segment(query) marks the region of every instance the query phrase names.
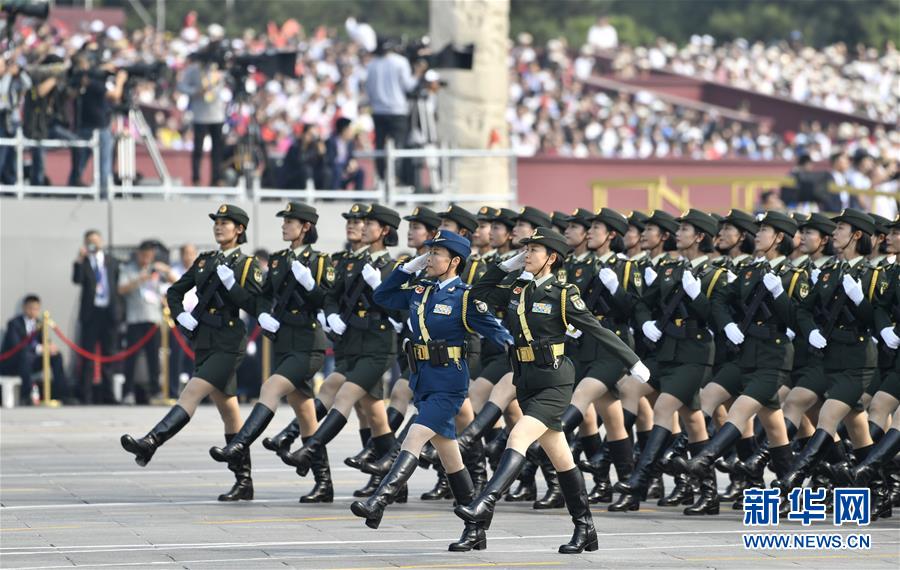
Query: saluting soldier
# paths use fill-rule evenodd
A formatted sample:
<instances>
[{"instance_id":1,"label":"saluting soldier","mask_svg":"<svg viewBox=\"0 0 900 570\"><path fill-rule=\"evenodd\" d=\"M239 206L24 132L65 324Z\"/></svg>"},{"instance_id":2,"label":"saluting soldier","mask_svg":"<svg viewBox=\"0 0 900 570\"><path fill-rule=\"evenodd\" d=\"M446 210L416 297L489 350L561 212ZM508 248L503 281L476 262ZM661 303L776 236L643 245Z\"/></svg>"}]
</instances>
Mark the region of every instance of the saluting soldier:
<instances>
[{"instance_id":1,"label":"saluting soldier","mask_svg":"<svg viewBox=\"0 0 900 570\"><path fill-rule=\"evenodd\" d=\"M410 362L410 385L415 395L415 404L419 412L403 443L397 459L387 458L373 467L386 473L376 493L365 502L357 501L351 505L352 513L365 519L369 528L378 528L385 509L417 467L419 454L427 441L433 444L445 469L452 493L460 504L466 504L474 498L473 481L464 465L457 444L455 418L467 396L469 377L464 352L466 334L476 332L502 347L512 344L511 336L491 315L486 304L472 298L469 286L463 283L458 275L470 253L470 242L456 233L442 230L426 243L430 251L415 258L394 271L375 291L374 298L382 307L409 312L413 331L404 351ZM484 530L479 524L467 524L461 540L450 545L450 551L482 550L487 547ZM428 279L410 283L410 277L424 270Z\"/></svg>"},{"instance_id":2,"label":"saluting soldier","mask_svg":"<svg viewBox=\"0 0 900 570\"><path fill-rule=\"evenodd\" d=\"M627 481L619 480L613 487L623 495L609 507L609 511L629 511L638 510L656 463L670 443L674 424L674 415L677 411L686 426L689 439L688 446L692 453L698 452L707 438L705 425L699 410L699 392L701 384L710 372L713 359L713 342L709 328L711 320L711 297L717 287L725 287L724 269L713 267L706 254L713 249L712 237L718 228L715 220L706 213L692 208L677 219L680 225L676 234L677 246L682 259L678 262L661 265L653 282L646 286L635 310L645 337L654 343L659 377L651 377L650 383L643 385L645 394L658 393L653 409L654 426L645 444L633 472ZM711 513L719 508L714 478L701 480L702 512L685 512L689 514Z\"/></svg>"},{"instance_id":3,"label":"saluting soldier","mask_svg":"<svg viewBox=\"0 0 900 570\"><path fill-rule=\"evenodd\" d=\"M569 249L563 236L547 227L537 227L531 237L521 240L527 250L489 270L473 288L473 296L491 305L505 305L510 315L508 322L516 345L510 349L519 404L524 415L513 428L497 469L483 492L471 504L458 506L454 511L463 520L489 527L497 500L513 482L525 464L527 447L538 440L558 472L559 481L575 530L571 541L559 548L559 553L579 553L586 549L592 551L598 548L583 477L574 462L562 429L560 418L571 399L575 376L574 364L564 353L564 340L569 324L607 346L615 357L631 370L641 365L638 357L614 333L602 327L587 309L576 286L561 283L555 275ZM533 277L508 283L508 275L524 268Z\"/></svg>"},{"instance_id":4,"label":"saluting soldier","mask_svg":"<svg viewBox=\"0 0 900 570\"><path fill-rule=\"evenodd\" d=\"M839 422L846 424L856 455L863 458L872 444L866 414L861 405L861 398L876 372L877 350L874 339L873 299L888 288L884 269L870 267L865 258L871 251L875 224L871 216L857 209L848 208L832 220L838 224L833 233L834 246L839 255L839 260L823 269L810 293L798 307L798 326L814 350L821 351L824 372L829 384L825 401L820 409L816 431L799 454L795 458L790 471L773 484L786 492L802 483L817 460L823 459L831 464L845 460L842 447L833 442Z\"/></svg>"},{"instance_id":5,"label":"saluting soldier","mask_svg":"<svg viewBox=\"0 0 900 570\"><path fill-rule=\"evenodd\" d=\"M167 290L168 305L177 322L191 339L195 355L195 367L192 377L182 391L177 402L160 422L144 437L136 439L126 434L121 437L122 448L135 455L137 465L146 466L159 446L177 434L190 420L200 402L208 396L214 401L224 424L226 443L230 443L242 425L237 398L236 370L244 356L247 343L246 328L239 316L240 308L252 313L255 298L261 291L264 276L256 259L241 252L240 245L245 243L249 217L242 208L229 204L224 204L208 216L214 221L213 234L220 249L201 253L188 271ZM230 491L217 497L221 501L253 500L250 454L248 450L228 466L237 480ZM192 312L185 311L183 305L184 295L195 286L198 292L198 303Z\"/></svg>"},{"instance_id":6,"label":"saluting soldier","mask_svg":"<svg viewBox=\"0 0 900 570\"><path fill-rule=\"evenodd\" d=\"M322 326L317 317L323 306L327 288L334 282L334 269L328 256L312 249L318 238L316 226L319 217L314 207L297 202L290 202L275 215L281 219L282 240L290 242L290 247L273 253L270 258L269 269L261 294L254 299L254 315L267 336L273 340L273 373L262 385L259 399L238 433L225 448L213 447L209 453L216 461L234 463L242 457L270 423L282 398L286 397L294 411L303 439L312 436L318 425L314 403L314 377L323 365L327 343ZM333 488L327 454L324 446L313 459L312 466L315 482L313 490L299 499L301 503L333 502Z\"/></svg>"}]
</instances>

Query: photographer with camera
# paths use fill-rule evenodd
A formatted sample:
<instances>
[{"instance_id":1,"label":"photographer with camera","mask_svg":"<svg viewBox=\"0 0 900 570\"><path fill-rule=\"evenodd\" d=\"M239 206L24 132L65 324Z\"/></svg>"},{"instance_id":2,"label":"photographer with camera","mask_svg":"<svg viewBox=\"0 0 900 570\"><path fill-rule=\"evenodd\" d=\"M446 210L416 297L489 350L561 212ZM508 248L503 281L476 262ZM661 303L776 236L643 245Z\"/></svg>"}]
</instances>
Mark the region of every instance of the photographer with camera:
<instances>
[{"instance_id":1,"label":"photographer with camera","mask_svg":"<svg viewBox=\"0 0 900 570\"><path fill-rule=\"evenodd\" d=\"M224 29L216 24L211 24L208 30L210 42L203 51L198 53L189 66L185 70L177 89L190 97L189 110L191 111L194 137L192 155L192 183L197 186L200 181L200 167L205 139L209 136L212 144L211 169L211 186L219 185L222 174L222 164L224 152L224 141L222 132L226 111L226 103L225 96L227 75L222 67L224 56L221 43L224 38Z\"/></svg>"},{"instance_id":2,"label":"photographer with camera","mask_svg":"<svg viewBox=\"0 0 900 570\"><path fill-rule=\"evenodd\" d=\"M99 52L90 51L79 54L75 57L75 69L71 79L71 86L75 92L75 103L76 133L81 140L89 140L97 130L99 134L99 144L100 198L107 198L109 181L112 175L112 163L114 147L114 140L111 129L113 107L121 103L128 74L124 69L118 69L114 63L107 63L97 66L100 59ZM90 148L76 148L73 153L73 162L69 185L74 186L82 186L81 176L91 155Z\"/></svg>"},{"instance_id":3,"label":"photographer with camera","mask_svg":"<svg viewBox=\"0 0 900 570\"><path fill-rule=\"evenodd\" d=\"M118 283L118 292L124 300L125 312L127 345L132 346L139 342L152 327L162 323L162 301L165 287L176 281L175 274L167 264L157 260L158 243L148 239L140 244L132 261L121 268ZM123 393L123 401L127 403L148 404L150 398L156 396L160 390L160 363L159 356L160 336L155 334L143 348L126 360L125 367L126 382ZM148 372L148 387L136 387L135 376L135 367L141 351L145 354Z\"/></svg>"},{"instance_id":4,"label":"photographer with camera","mask_svg":"<svg viewBox=\"0 0 900 570\"><path fill-rule=\"evenodd\" d=\"M26 93L32 88L32 79L15 58L17 56L13 55L8 57L0 57L0 138L8 138L15 137L17 130L21 124L20 105ZM0 146L0 184L13 185L16 181L16 152L14 146Z\"/></svg>"},{"instance_id":5,"label":"photographer with camera","mask_svg":"<svg viewBox=\"0 0 900 570\"><path fill-rule=\"evenodd\" d=\"M395 39L379 39L373 60L367 65L366 91L375 128L375 145L377 150L383 150L387 139L392 138L396 148L405 148L410 124L408 95L416 87L427 68L426 61L417 61L414 72L408 59L397 52L399 44ZM377 158L376 165L378 176L382 181L385 177L385 159ZM406 161L400 161L403 166ZM401 166L400 171L405 169Z\"/></svg>"}]
</instances>

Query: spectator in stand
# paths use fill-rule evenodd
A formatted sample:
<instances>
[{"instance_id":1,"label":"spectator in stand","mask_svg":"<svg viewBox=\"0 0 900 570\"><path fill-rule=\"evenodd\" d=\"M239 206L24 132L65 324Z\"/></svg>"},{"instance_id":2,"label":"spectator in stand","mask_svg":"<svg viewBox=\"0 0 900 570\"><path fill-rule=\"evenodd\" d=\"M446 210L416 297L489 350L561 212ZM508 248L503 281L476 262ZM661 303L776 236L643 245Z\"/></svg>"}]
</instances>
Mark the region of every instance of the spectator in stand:
<instances>
[{"instance_id":1,"label":"spectator in stand","mask_svg":"<svg viewBox=\"0 0 900 570\"><path fill-rule=\"evenodd\" d=\"M760 203L756 212L758 214L763 214L768 211L786 212L786 208L785 204L782 200L777 191L769 190L770 191L765 191L760 194Z\"/></svg>"},{"instance_id":2,"label":"spectator in stand","mask_svg":"<svg viewBox=\"0 0 900 570\"><path fill-rule=\"evenodd\" d=\"M11 138L15 136L18 128L22 125L21 108L21 102L32 87L32 79L26 70L22 69L20 61L4 54L0 59L0 138ZM16 149L12 146L0 146L0 184L11 185L16 182L17 170Z\"/></svg>"},{"instance_id":3,"label":"spectator in stand","mask_svg":"<svg viewBox=\"0 0 900 570\"><path fill-rule=\"evenodd\" d=\"M308 181L312 180L314 187L321 189L329 187L329 181L330 169L327 157L326 144L317 137L313 125L307 124L302 127L302 134L290 146L284 156L279 173L279 187L286 189L306 189Z\"/></svg>"},{"instance_id":4,"label":"spectator in stand","mask_svg":"<svg viewBox=\"0 0 900 570\"><path fill-rule=\"evenodd\" d=\"M619 45L617 31L610 23L606 16L600 16L595 23L588 31L587 42L595 51L615 50Z\"/></svg>"},{"instance_id":5,"label":"spectator in stand","mask_svg":"<svg viewBox=\"0 0 900 570\"><path fill-rule=\"evenodd\" d=\"M364 173L354 156L355 134L352 127L352 122L348 119L343 117L337 120L334 133L327 141L325 163L331 174L331 187L338 189L347 189L351 184L355 190L362 190L364 186Z\"/></svg>"},{"instance_id":6,"label":"spectator in stand","mask_svg":"<svg viewBox=\"0 0 900 570\"><path fill-rule=\"evenodd\" d=\"M35 381L35 373L41 371L43 363L42 324L42 313L41 300L37 295L29 294L22 301L22 312L7 322L0 352L8 352L30 338L25 346L5 361L0 361L0 374L18 376L21 380L19 403L27 406L33 402L31 396L35 388L43 399L43 383ZM70 389L63 362L58 346L52 340L49 344L51 375L52 373L51 394L52 398L67 403L75 402L70 397Z\"/></svg>"},{"instance_id":7,"label":"spectator in stand","mask_svg":"<svg viewBox=\"0 0 900 570\"><path fill-rule=\"evenodd\" d=\"M377 46L377 37L373 28L362 17L358 18L350 17L345 22L345 27L347 32L351 39L368 52L374 52Z\"/></svg>"},{"instance_id":8,"label":"spectator in stand","mask_svg":"<svg viewBox=\"0 0 900 570\"><path fill-rule=\"evenodd\" d=\"M831 182L834 186L843 187L847 187L849 183L847 176L850 164L850 160L846 152L842 150L833 154L830 158L830 172ZM820 206L823 211L834 213L839 212L846 208L861 208L858 199L844 190L838 193L833 193L829 192L826 199L821 202Z\"/></svg>"}]
</instances>

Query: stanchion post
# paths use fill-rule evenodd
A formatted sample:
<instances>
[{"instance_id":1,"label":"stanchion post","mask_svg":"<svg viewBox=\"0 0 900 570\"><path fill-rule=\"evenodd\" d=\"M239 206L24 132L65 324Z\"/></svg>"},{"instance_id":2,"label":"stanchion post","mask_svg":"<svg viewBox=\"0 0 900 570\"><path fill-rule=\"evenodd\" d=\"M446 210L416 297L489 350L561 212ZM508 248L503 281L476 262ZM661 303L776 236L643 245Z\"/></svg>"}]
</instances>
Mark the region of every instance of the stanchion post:
<instances>
[{"instance_id":1,"label":"stanchion post","mask_svg":"<svg viewBox=\"0 0 900 570\"><path fill-rule=\"evenodd\" d=\"M271 373L271 340L267 337L261 334L261 346L262 380L264 382L268 379Z\"/></svg>"},{"instance_id":2,"label":"stanchion post","mask_svg":"<svg viewBox=\"0 0 900 570\"><path fill-rule=\"evenodd\" d=\"M50 345L50 315L48 310L43 311L42 326L42 365L44 405L51 405L51 386Z\"/></svg>"},{"instance_id":3,"label":"stanchion post","mask_svg":"<svg viewBox=\"0 0 900 570\"><path fill-rule=\"evenodd\" d=\"M161 336L160 343L160 352L159 356L161 360L160 366L161 374L160 382L162 389L162 395L164 400L168 400L170 396L170 389L169 385L170 373L170 334L169 327L170 309L164 306L162 311L163 317L160 326L160 332Z\"/></svg>"}]
</instances>

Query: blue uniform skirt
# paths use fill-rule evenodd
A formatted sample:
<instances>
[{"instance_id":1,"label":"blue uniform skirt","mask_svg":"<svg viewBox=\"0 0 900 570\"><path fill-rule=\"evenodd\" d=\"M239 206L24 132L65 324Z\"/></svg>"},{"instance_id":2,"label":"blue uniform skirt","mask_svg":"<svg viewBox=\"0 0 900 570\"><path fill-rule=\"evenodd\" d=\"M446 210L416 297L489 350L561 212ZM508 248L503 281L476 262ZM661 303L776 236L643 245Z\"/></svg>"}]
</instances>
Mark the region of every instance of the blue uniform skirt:
<instances>
[{"instance_id":1,"label":"blue uniform skirt","mask_svg":"<svg viewBox=\"0 0 900 570\"><path fill-rule=\"evenodd\" d=\"M415 393L414 404L419 413L414 423L420 424L432 430L438 435L450 439L456 439L455 417L458 413L466 397L466 392L432 392L420 395Z\"/></svg>"}]
</instances>

